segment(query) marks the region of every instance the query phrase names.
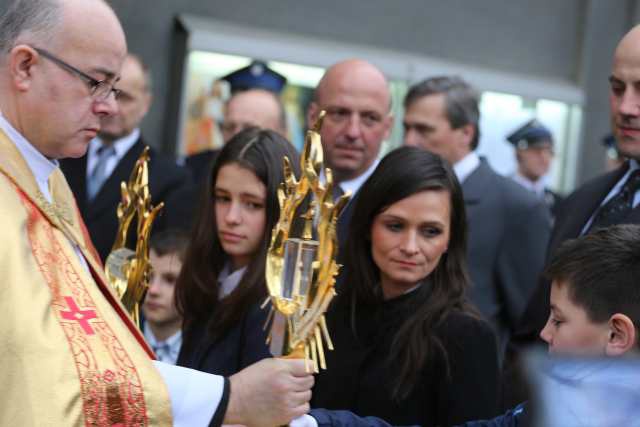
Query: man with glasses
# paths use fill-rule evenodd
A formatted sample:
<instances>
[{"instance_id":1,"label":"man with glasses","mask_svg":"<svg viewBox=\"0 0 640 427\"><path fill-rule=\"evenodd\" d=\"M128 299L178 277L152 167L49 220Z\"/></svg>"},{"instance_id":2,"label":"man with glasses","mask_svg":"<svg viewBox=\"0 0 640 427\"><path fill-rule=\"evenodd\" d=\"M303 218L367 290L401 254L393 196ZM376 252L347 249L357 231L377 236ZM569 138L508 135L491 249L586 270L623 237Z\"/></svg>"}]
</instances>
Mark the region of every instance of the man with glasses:
<instances>
[{"instance_id":1,"label":"man with glasses","mask_svg":"<svg viewBox=\"0 0 640 427\"><path fill-rule=\"evenodd\" d=\"M92 240L104 263L114 242L118 228L117 207L121 197L120 184L128 179L137 160L147 145L142 136L139 126L149 110L152 101L151 84L149 72L137 56L130 54L124 60L118 85L118 113L101 117L99 136L90 142L86 155L79 158L69 158L61 160L61 167L75 196L79 208ZM165 201L172 194L189 182L187 171L151 148L149 167L149 187L153 203L157 204ZM154 233L164 230L163 215L154 224ZM130 233L128 246L135 247L134 233Z\"/></svg>"},{"instance_id":2,"label":"man with glasses","mask_svg":"<svg viewBox=\"0 0 640 427\"><path fill-rule=\"evenodd\" d=\"M0 222L4 239L0 251L0 345L3 353L0 372L3 394L0 404L0 425L159 425L220 425L223 421L229 424L260 425L282 425L307 411L313 377L305 373L303 361L264 360L228 379L156 362L152 352L107 285L104 273L65 179L56 159L84 156L91 139L100 131L102 119L118 112L116 83L127 51L124 33L112 9L103 0L13 0L0 17L0 201Z\"/></svg>"},{"instance_id":3,"label":"man with glasses","mask_svg":"<svg viewBox=\"0 0 640 427\"><path fill-rule=\"evenodd\" d=\"M116 100L121 96L121 90L114 88L113 82L108 80L109 79L98 80L60 59L46 50L31 46L35 51L43 57L55 63L62 68L77 76L86 83L89 88L91 96L99 100L105 100L108 96L113 95Z\"/></svg>"}]
</instances>

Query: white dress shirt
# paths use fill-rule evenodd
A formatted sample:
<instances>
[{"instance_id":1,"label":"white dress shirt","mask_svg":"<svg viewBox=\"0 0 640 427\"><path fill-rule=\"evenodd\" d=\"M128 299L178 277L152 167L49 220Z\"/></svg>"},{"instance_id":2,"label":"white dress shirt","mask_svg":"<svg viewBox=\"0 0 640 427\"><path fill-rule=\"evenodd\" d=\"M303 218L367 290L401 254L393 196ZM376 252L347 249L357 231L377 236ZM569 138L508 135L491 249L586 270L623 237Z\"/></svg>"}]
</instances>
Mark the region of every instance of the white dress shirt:
<instances>
[{"instance_id":1,"label":"white dress shirt","mask_svg":"<svg viewBox=\"0 0 640 427\"><path fill-rule=\"evenodd\" d=\"M244 267L232 272L230 263L227 263L224 267L220 274L218 278L219 288L219 298L221 299L225 297L235 290L243 276L245 272L247 267Z\"/></svg>"},{"instance_id":2,"label":"white dress shirt","mask_svg":"<svg viewBox=\"0 0 640 427\"><path fill-rule=\"evenodd\" d=\"M375 160L369 168L362 174L350 180L341 182L338 186L342 189L343 193L350 192L352 198L357 193L359 189L370 176L372 175L379 163L379 160ZM326 183L326 178L324 173L324 169L322 169L319 178L322 183Z\"/></svg>"},{"instance_id":3,"label":"white dress shirt","mask_svg":"<svg viewBox=\"0 0 640 427\"><path fill-rule=\"evenodd\" d=\"M532 192L540 199L544 198L546 186L545 178L543 177L534 182L523 176L518 172L516 172L510 177L515 181L526 189Z\"/></svg>"},{"instance_id":4,"label":"white dress shirt","mask_svg":"<svg viewBox=\"0 0 640 427\"><path fill-rule=\"evenodd\" d=\"M373 173L379 164L379 160L375 160L372 164L364 173L353 179L346 181L341 182L339 185L345 194L347 191L351 193L352 196L356 194L360 188L364 183Z\"/></svg>"},{"instance_id":5,"label":"white dress shirt","mask_svg":"<svg viewBox=\"0 0 640 427\"><path fill-rule=\"evenodd\" d=\"M474 171L475 171L480 164L480 158L473 150L464 157L453 165L453 169L461 185Z\"/></svg>"},{"instance_id":6,"label":"white dress shirt","mask_svg":"<svg viewBox=\"0 0 640 427\"><path fill-rule=\"evenodd\" d=\"M155 336L147 320L145 324L143 335L144 334L145 339L156 355L158 361L174 365L176 364L182 343L182 332L179 330L164 341L159 341Z\"/></svg>"},{"instance_id":7,"label":"white dress shirt","mask_svg":"<svg viewBox=\"0 0 640 427\"><path fill-rule=\"evenodd\" d=\"M136 128L128 135L122 138L115 140L112 145L116 153L110 157L106 162L105 169L105 176L110 176L117 165L133 145L137 142L140 137L140 132L139 128ZM86 170L88 179L92 176L93 172L96 167L98 159L98 151L104 144L100 138L94 138L90 143L87 152L87 166Z\"/></svg>"}]
</instances>

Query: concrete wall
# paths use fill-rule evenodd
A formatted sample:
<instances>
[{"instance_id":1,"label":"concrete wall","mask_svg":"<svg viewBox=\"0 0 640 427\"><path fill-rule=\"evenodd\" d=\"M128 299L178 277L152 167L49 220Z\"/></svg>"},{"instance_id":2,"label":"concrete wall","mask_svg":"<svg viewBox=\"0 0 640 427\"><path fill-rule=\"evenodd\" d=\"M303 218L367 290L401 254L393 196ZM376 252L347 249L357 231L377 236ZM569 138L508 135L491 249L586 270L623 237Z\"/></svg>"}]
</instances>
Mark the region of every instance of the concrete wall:
<instances>
[{"instance_id":1,"label":"concrete wall","mask_svg":"<svg viewBox=\"0 0 640 427\"><path fill-rule=\"evenodd\" d=\"M584 145L579 165L579 182L601 170L603 150L596 144L608 128L606 93L606 80L612 51L618 39L640 15L636 0L599 1L595 0L519 0L515 1L503 0L403 0L399 2L384 0L325 0L321 2L306 0L244 0L236 2L225 0L110 0L123 23L129 42L130 50L139 54L151 67L155 85L155 103L142 129L154 145L167 148L173 146L172 137L163 135L163 124L170 109L167 93L173 60L170 56L176 14L187 13L238 24L331 40L368 45L418 54L527 76L555 79L581 85L587 94L583 128ZM0 10L8 4L10 0L0 0Z\"/></svg>"},{"instance_id":2,"label":"concrete wall","mask_svg":"<svg viewBox=\"0 0 640 427\"><path fill-rule=\"evenodd\" d=\"M179 2L171 0L111 0L112 4L122 21L130 43L130 50L139 53L151 66L156 83L156 102L145 123L145 132L162 145L171 146L174 142L163 140L161 123L167 111L167 105L162 104L165 99L172 59L168 57L173 31L173 18L181 12L264 29L297 33L302 35L403 51L527 75L573 81L577 78L577 65L580 57L581 31L585 5L585 0L544 0L530 1L484 0L478 2L463 0L405 0L398 2L383 0L354 1L326 0L322 2L306 0L245 0L236 3L222 0L184 0Z\"/></svg>"}]
</instances>

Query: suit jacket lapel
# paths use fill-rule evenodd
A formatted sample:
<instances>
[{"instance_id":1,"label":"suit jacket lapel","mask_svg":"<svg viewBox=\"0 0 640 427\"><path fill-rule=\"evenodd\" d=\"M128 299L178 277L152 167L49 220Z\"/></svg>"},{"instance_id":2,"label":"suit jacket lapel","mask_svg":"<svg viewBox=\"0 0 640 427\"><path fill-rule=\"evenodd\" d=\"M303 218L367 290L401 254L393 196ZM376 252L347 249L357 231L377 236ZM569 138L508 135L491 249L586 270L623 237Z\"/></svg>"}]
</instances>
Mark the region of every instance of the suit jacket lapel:
<instances>
[{"instance_id":1,"label":"suit jacket lapel","mask_svg":"<svg viewBox=\"0 0 640 427\"><path fill-rule=\"evenodd\" d=\"M481 159L479 166L461 183L463 191L464 202L466 206L474 205L480 203L482 195L490 184L488 181L490 170L484 159Z\"/></svg>"},{"instance_id":2,"label":"suit jacket lapel","mask_svg":"<svg viewBox=\"0 0 640 427\"><path fill-rule=\"evenodd\" d=\"M571 203L571 212L560 212L558 219L563 218L557 222L556 229L552 238L550 247L553 248L557 246L556 242L561 242L567 239L578 237L581 233L586 223L600 205L602 201L613 187L627 171L627 166L611 172L587 184L590 188L586 188L575 195L577 199Z\"/></svg>"}]
</instances>

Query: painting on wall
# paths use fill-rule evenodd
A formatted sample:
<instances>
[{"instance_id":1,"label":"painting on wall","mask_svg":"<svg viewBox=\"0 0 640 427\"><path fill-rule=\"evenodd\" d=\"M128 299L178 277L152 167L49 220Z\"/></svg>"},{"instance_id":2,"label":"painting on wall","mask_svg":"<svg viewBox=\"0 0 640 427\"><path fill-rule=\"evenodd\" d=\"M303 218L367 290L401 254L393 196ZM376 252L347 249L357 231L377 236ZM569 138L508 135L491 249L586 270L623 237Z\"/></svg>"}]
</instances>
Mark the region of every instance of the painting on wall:
<instances>
[{"instance_id":1,"label":"painting on wall","mask_svg":"<svg viewBox=\"0 0 640 427\"><path fill-rule=\"evenodd\" d=\"M179 144L177 144L177 155L183 157L220 147L223 142L220 127L222 122L225 102L229 99L231 92L230 84L223 77L252 63L253 58L194 50L189 53L187 60L187 68L181 120ZM298 148L302 147L305 125L305 111L313 95L313 90L324 72L322 68L272 61L265 61L269 68L286 77L287 81L280 95L285 109L289 140Z\"/></svg>"}]
</instances>

